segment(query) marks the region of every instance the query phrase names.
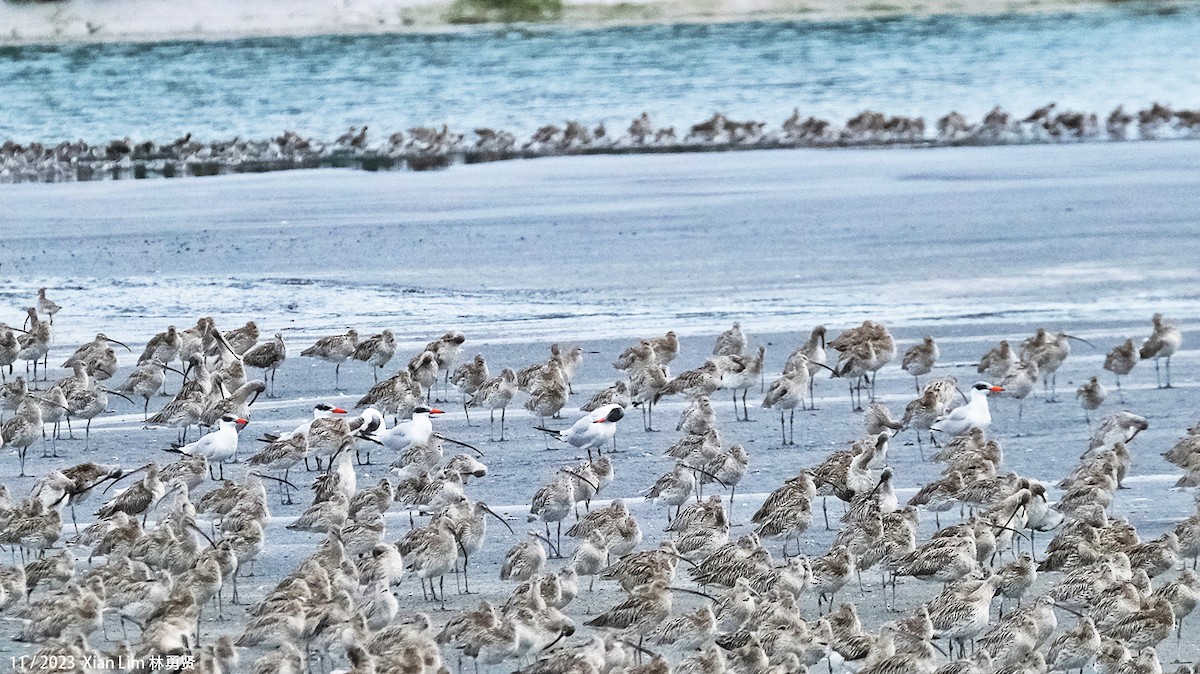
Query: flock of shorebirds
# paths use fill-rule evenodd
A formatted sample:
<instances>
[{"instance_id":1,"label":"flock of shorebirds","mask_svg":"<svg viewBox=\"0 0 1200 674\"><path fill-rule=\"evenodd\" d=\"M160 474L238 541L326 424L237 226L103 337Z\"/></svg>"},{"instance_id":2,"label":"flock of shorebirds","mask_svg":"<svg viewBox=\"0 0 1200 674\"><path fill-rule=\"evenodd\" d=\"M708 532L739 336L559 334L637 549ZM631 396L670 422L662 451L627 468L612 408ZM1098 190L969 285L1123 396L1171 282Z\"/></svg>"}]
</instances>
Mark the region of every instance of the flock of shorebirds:
<instances>
[{"instance_id":1,"label":"flock of shorebirds","mask_svg":"<svg viewBox=\"0 0 1200 674\"><path fill-rule=\"evenodd\" d=\"M1025 400L1042 380L1045 399L1055 400L1055 374L1079 337L1041 329L1015 347L1004 341L978 361L979 381L965 389L952 377L933 378L940 351L930 336L906 350L899 363L914 379L916 395L897 418L875 396L876 376L900 354L889 329L870 320L827 341L823 325L789 356L780 376L766 382L764 346L754 349L738 323L717 338L710 357L693 370L670 372L681 345L674 332L632 344L613 363L623 376L579 407L582 415L563 429L574 377L588 351L553 347L547 361L494 374L482 354L458 363L465 336L452 330L430 342L395 374L379 379L399 350L390 330L363 339L353 330L319 339L299 355L332 363L335 389L344 363L366 362L377 383L357 401L358 414L321 402L298 428L261 434L254 451L239 450L239 437L260 394L275 398L274 374L290 357L281 333L262 341L255 322L223 332L209 316L182 331L173 325L147 342L134 370L115 386L121 342L100 333L61 364L72 374L51 383L47 364L58 306L41 291L22 328L0 323L1 443L16 454L24 477L31 446L56 456L63 426L85 421L84 437L115 396L142 400L146 425L178 429L170 460L137 467L88 462L38 475L27 493L0 484L0 544L9 547L13 564L0 566L0 618L36 651L13 669L34 672L51 658L73 671L149 670L155 661L208 672L388 672L464 671L465 666L551 673L797 673L816 667L864 673L1013 673L1086 670L1118 674L1162 673L1155 646L1176 634L1200 598L1200 577L1181 560L1200 558L1200 509L1164 535L1147 541L1111 508L1131 463L1129 444L1149 423L1126 410L1101 419L1074 469L1053 485L1005 470L1002 446L987 434L995 395ZM539 523L505 553L499 579L508 593L458 613L444 612L447 574L467 593L480 557L500 549L488 521L512 521L467 494L470 481L491 478L478 448L435 431L438 389L448 398L451 384L461 394L464 414L488 410L491 440L506 441L506 409L521 398L547 440L588 455L533 491L527 521ZM863 411L864 437L790 476L761 503L741 537L732 537L734 495L751 462L744 446L722 442L714 395L731 394L736 419L750 420L750 389L764 390L761 407L780 412L780 444L794 445L795 410L814 408L813 382L823 372L847 382L852 407ZM595 504L615 478L619 426L638 407L645 431L654 431L656 406L673 395L688 399L666 454L675 464L641 494L666 508L664 536L656 548L642 545L646 522L622 499ZM271 537L271 505L311 491L311 505L285 528L312 535L313 549L263 597L245 608L245 624L202 641L202 615L223 617ZM1103 363L1119 383L1140 361L1153 360L1159 387L1170 387L1170 359L1182 346L1182 333L1156 313L1149 338L1116 345ZM908 431L943 473L901 505L887 457L892 438ZM863 573L879 570L878 592L896 617L871 631L863 626L855 603L837 600L864 587ZM1194 427L1164 457L1187 472L1179 486L1200 485L1200 427ZM837 535L825 554L802 555L819 497L823 524ZM1086 415L1100 406L1108 391L1094 376L1075 393ZM389 460L390 477L360 487L356 467ZM393 591L405 576L417 576L426 603L414 606ZM597 581L619 600L585 612L577 598L595 590ZM101 503L93 518L67 531L63 518L90 501ZM898 605L898 583L929 587L915 607ZM385 518L391 509L407 510L409 529L388 537ZM921 511L935 518L936 534L919 541ZM170 402L151 415L150 402L174 383ZM1044 573L1055 580L1040 597L1026 595ZM295 485L302 464L317 473L309 488ZM845 503L830 522L829 497ZM1038 533L1052 537L1042 550L1033 545ZM236 465L240 478L224 478L226 464ZM29 378L12 376L21 361ZM447 444L467 450L447 457Z\"/></svg>"},{"instance_id":2,"label":"flock of shorebirds","mask_svg":"<svg viewBox=\"0 0 1200 674\"><path fill-rule=\"evenodd\" d=\"M1102 119L1097 114L1063 109L1053 102L1021 117L996 106L975 123L957 111L938 117L930 134L925 119L865 110L842 123L799 113L798 109L776 128L761 120L736 120L722 113L683 128L656 124L647 112L632 120L625 133L611 131L602 123L593 127L574 121L543 125L525 139L503 129L478 128L468 135L446 127L416 127L379 136L373 143L367 127L353 127L335 139L315 139L290 131L270 139L234 139L202 142L189 133L169 143L116 139L104 144L65 141L56 145L10 141L0 144L0 182L52 182L117 178L199 176L246 170L261 171L341 165L352 159L372 169L406 166L413 170L443 168L458 160L470 162L583 153L667 151L718 146L732 148L987 144L1097 140L1195 138L1200 132L1200 110L1176 109L1159 103L1133 112L1119 106Z\"/></svg>"}]
</instances>

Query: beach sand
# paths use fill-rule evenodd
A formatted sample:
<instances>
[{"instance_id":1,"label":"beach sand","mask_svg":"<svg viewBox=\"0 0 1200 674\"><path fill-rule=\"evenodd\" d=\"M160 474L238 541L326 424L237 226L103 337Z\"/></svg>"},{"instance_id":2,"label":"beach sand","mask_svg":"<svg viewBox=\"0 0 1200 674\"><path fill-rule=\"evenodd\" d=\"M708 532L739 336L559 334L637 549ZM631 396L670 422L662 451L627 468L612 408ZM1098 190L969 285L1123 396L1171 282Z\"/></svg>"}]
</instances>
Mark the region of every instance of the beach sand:
<instances>
[{"instance_id":1,"label":"beach sand","mask_svg":"<svg viewBox=\"0 0 1200 674\"><path fill-rule=\"evenodd\" d=\"M1197 358L1188 345L1200 324L1195 261L1200 174L1192 145L1168 142L1047 147L748 152L731 155L565 158L464 167L432 174L319 171L197 180L12 186L5 189L0 320L20 324L20 310L43 284L64 307L56 320L55 365L99 329L138 348L154 331L210 313L225 330L254 317L265 336L284 328L292 353L277 379L282 401L259 400L241 437L242 456L252 453L256 436L297 426L317 401L350 406L372 381L365 365L342 367L344 395L332 392L333 366L298 357L315 337L354 326L363 334L392 327L406 348L391 364L399 368L424 342L451 328L467 333L462 358L482 352L494 372L543 360L552 340L600 351L586 357L560 427L570 424L579 405L616 378L613 357L636 339L676 328L684 335L675 372L704 362L715 335L740 319L753 345L766 345L768 383L816 323L835 333L870 318L891 326L902 351L928 333L942 346L939 374L973 383L977 358L1000 339L1020 340L1041 326L1091 339L1098 349L1077 344L1058 375L1059 405L1031 396L1019 424L1014 401L993 401L994 435L1004 446L1005 468L1053 484L1071 469L1091 436L1073 389L1100 371L1105 351L1120 340L1149 335L1149 315L1161 309L1185 331L1185 349L1173 359L1174 390L1155 390L1151 363L1144 363L1122 382L1129 402L1120 406L1114 393L1093 418L1125 408L1148 417L1151 427L1133 442L1133 468L1111 511L1129 518L1147 541L1193 512L1192 494L1170 489L1180 472L1158 457L1196 421ZM436 429L482 448L490 473L467 490L510 519L517 537L492 524L484 553L471 561L473 596L455 595L451 578L446 606L423 602L416 578L406 577L398 589L404 612L427 611L437 625L483 598L500 604L514 585L497 580L502 554L522 536L530 498L557 470L586 458L567 450L547 451L521 396L507 414L512 442L488 443L483 413L470 428L454 401ZM745 445L751 463L734 505L731 538L749 531L748 520L768 491L863 434L861 416L850 411L843 381L818 381L817 410L797 414L797 447L779 447L777 415L757 408L761 394L751 389L751 423L736 423L727 391L715 394L723 440ZM619 426L615 482L600 499L626 498L645 531L644 550L662 541L665 511L638 496L672 465L661 453L678 437L673 424L684 402L676 398L657 408L657 433L643 433L636 411ZM29 451L34 474L84 461L166 462L173 429L143 430L139 410L116 398L113 412L94 421L91 452L79 440L58 442L60 459L41 458L40 445ZM306 507L301 497L294 506L274 506L256 576L239 581L243 601L258 600L315 547L320 537L283 528ZM902 501L938 473L938 466L921 461L909 433L894 439L890 457ZM854 601L867 629L899 615L885 609L876 571L864 574L865 594L851 584L838 600ZM590 634L582 623L621 600L615 583L600 582L568 608L581 640ZM913 382L896 361L879 373L879 396L897 414L913 395ZM1181 643L1169 638L1158 651L1164 662L1197 660L1196 621L1188 621ZM205 612L203 641L238 632L243 609L234 607L224 623ZM898 607L906 612L941 589L910 580L899 585ZM833 540L817 514L802 551L819 556ZM0 478L19 496L33 481L16 477L16 456L0 456ZM0 632L3 656L30 652L9 627ZM387 474L382 452L358 476L364 486ZM408 529L408 514L392 512L386 540L398 540ZM816 619L816 598L805 596L803 617ZM461 310L465 302L499 307L494 313ZM117 383L130 371L134 356L123 353ZM933 532L933 517L922 517L921 540ZM93 518L94 503L80 509L81 527ZM1060 576L1044 574L1031 598ZM243 651L243 668L265 650ZM677 613L701 600L680 597ZM272 284L281 277L314 283Z\"/></svg>"}]
</instances>

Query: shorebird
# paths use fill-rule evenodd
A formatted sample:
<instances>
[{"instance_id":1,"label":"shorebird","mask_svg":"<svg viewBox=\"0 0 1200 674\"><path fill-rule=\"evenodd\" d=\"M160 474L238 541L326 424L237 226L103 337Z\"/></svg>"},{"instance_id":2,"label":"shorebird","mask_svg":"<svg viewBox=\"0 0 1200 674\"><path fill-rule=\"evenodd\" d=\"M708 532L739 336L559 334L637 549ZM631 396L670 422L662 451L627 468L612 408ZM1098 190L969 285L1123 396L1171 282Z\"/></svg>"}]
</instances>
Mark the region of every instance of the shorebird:
<instances>
[{"instance_id":1,"label":"shorebird","mask_svg":"<svg viewBox=\"0 0 1200 674\"><path fill-rule=\"evenodd\" d=\"M242 361L244 365L264 370L264 379L266 370L270 372L270 390L266 397L273 398L278 397L275 386L275 378L278 369L287 358L287 348L281 333L276 332L271 341L256 346L242 354Z\"/></svg>"},{"instance_id":2,"label":"shorebird","mask_svg":"<svg viewBox=\"0 0 1200 674\"><path fill-rule=\"evenodd\" d=\"M180 445L174 444L167 450L187 456L204 456L208 463L210 477L214 480L219 479L212 473L212 466L214 462L220 464L220 479L223 480L223 465L236 457L238 442L238 429L246 425L248 420L232 415L225 415L219 420L217 429L193 442L186 445Z\"/></svg>"},{"instance_id":3,"label":"shorebird","mask_svg":"<svg viewBox=\"0 0 1200 674\"><path fill-rule=\"evenodd\" d=\"M356 330L350 328L346 333L321 338L312 346L301 352L301 357L312 357L329 362L335 363L335 390L341 390L340 383L340 365L353 355L358 344L358 335Z\"/></svg>"},{"instance_id":4,"label":"shorebird","mask_svg":"<svg viewBox=\"0 0 1200 674\"><path fill-rule=\"evenodd\" d=\"M712 352L713 356L722 356L741 355L745 350L747 346L747 338L740 325L740 322L735 321L732 327L719 335L716 339Z\"/></svg>"},{"instance_id":5,"label":"shorebird","mask_svg":"<svg viewBox=\"0 0 1200 674\"><path fill-rule=\"evenodd\" d=\"M426 344L424 350L434 354L436 363L435 379L438 373L444 373L444 380L448 386L450 372L466 338L461 332L451 330L444 333L434 340ZM432 397L432 388L429 393Z\"/></svg>"},{"instance_id":6,"label":"shorebird","mask_svg":"<svg viewBox=\"0 0 1200 674\"><path fill-rule=\"evenodd\" d=\"M504 368L499 376L489 379L481 385L479 389L467 404L472 407L484 407L490 410L490 425L489 440L494 440L494 410L501 409L501 436L499 441L505 441L504 431L506 408L511 402L517 391L515 371L509 368Z\"/></svg>"},{"instance_id":7,"label":"shorebird","mask_svg":"<svg viewBox=\"0 0 1200 674\"><path fill-rule=\"evenodd\" d=\"M61 306L51 300L47 296L47 288L39 288L37 295L37 308L39 312L48 316L50 324L53 324L55 314L61 310Z\"/></svg>"},{"instance_id":8,"label":"shorebird","mask_svg":"<svg viewBox=\"0 0 1200 674\"><path fill-rule=\"evenodd\" d=\"M365 362L372 366L372 370L375 382L378 383L378 372L390 362L397 349L394 333L390 330L383 330L382 332L358 343L352 354L354 359Z\"/></svg>"},{"instance_id":9,"label":"shorebird","mask_svg":"<svg viewBox=\"0 0 1200 674\"><path fill-rule=\"evenodd\" d=\"M578 419L570 428L563 430L551 429L539 426L535 428L573 447L587 451L589 461L591 461L593 448L599 455L600 450L614 438L616 431L616 424L625 416L624 407L615 403L601 407Z\"/></svg>"},{"instance_id":10,"label":"shorebird","mask_svg":"<svg viewBox=\"0 0 1200 674\"><path fill-rule=\"evenodd\" d=\"M571 512L576 502L575 497L575 481L572 477L583 479L576 472L563 470L563 474L556 475L553 480L539 489L532 498L528 520L532 522L539 519L544 522L546 529L546 540L550 537L549 523L553 522L557 523L557 545L555 549L555 558L562 556L556 551L561 549L561 523Z\"/></svg>"},{"instance_id":11,"label":"shorebird","mask_svg":"<svg viewBox=\"0 0 1200 674\"><path fill-rule=\"evenodd\" d=\"M673 605L671 592L685 592L711 598L709 595L691 590L671 587L667 580L657 579L646 585L636 588L630 597L585 624L589 626L614 629L630 636L637 636L641 642L656 631L671 614Z\"/></svg>"},{"instance_id":12,"label":"shorebird","mask_svg":"<svg viewBox=\"0 0 1200 674\"><path fill-rule=\"evenodd\" d=\"M464 412L468 426L472 425L469 418L468 401L490 380L490 375L486 360L482 354L476 354L473 360L458 366L450 376L449 382L457 387L461 395Z\"/></svg>"},{"instance_id":13,"label":"shorebird","mask_svg":"<svg viewBox=\"0 0 1200 674\"><path fill-rule=\"evenodd\" d=\"M1103 385L1099 382L1097 377L1094 376L1090 378L1089 382L1082 385L1077 389L1076 396L1079 400L1081 406L1085 412L1085 419L1090 426L1090 416L1089 412L1099 408L1103 403L1107 395L1107 391Z\"/></svg>"},{"instance_id":14,"label":"shorebird","mask_svg":"<svg viewBox=\"0 0 1200 674\"><path fill-rule=\"evenodd\" d=\"M1057 402L1056 393L1056 373L1070 353L1070 340L1079 341L1095 348L1093 344L1087 340L1061 332L1050 334L1043 328L1038 328L1036 334L1023 342L1020 353L1021 359L1036 363L1041 374L1047 402Z\"/></svg>"},{"instance_id":15,"label":"shorebird","mask_svg":"<svg viewBox=\"0 0 1200 674\"><path fill-rule=\"evenodd\" d=\"M733 393L733 400L735 415L739 421L749 421L747 406L745 399L749 389L758 382L763 372L763 364L765 352L765 347L760 345L756 354L741 354L716 356L712 359L715 363L722 388L730 389ZM742 410L739 416L737 408L737 390L742 390Z\"/></svg>"},{"instance_id":16,"label":"shorebird","mask_svg":"<svg viewBox=\"0 0 1200 674\"><path fill-rule=\"evenodd\" d=\"M682 505L688 501L695 491L696 481L692 468L678 462L672 471L661 476L652 487L645 492L645 499L659 501L667 504L667 523L672 520L670 507L675 506L677 512L681 509Z\"/></svg>"},{"instance_id":17,"label":"shorebird","mask_svg":"<svg viewBox=\"0 0 1200 674\"><path fill-rule=\"evenodd\" d=\"M931 430L940 432L952 437L966 434L973 428L986 429L991 423L991 415L988 405L987 396L993 392L1003 392L1005 388L980 381L973 385L967 404L954 409L931 425Z\"/></svg>"},{"instance_id":18,"label":"shorebird","mask_svg":"<svg viewBox=\"0 0 1200 674\"><path fill-rule=\"evenodd\" d=\"M0 382L6 382L8 374L12 374L13 365L17 359L20 348L14 329L0 322ZM19 329L15 330L23 332Z\"/></svg>"},{"instance_id":19,"label":"shorebird","mask_svg":"<svg viewBox=\"0 0 1200 674\"><path fill-rule=\"evenodd\" d=\"M97 514L101 519L106 519L119 512L127 514L132 518L139 514L143 515L143 526L150 510L166 493L165 487L159 478L159 468L156 462L152 462L132 471L127 472L118 480L143 470L145 474L141 480L120 493L101 507ZM110 485L115 484L115 479Z\"/></svg>"},{"instance_id":20,"label":"shorebird","mask_svg":"<svg viewBox=\"0 0 1200 674\"><path fill-rule=\"evenodd\" d=\"M43 420L41 408L36 399L27 395L20 403L14 416L0 426L0 447L11 447L16 449L20 460L20 477L28 477L24 471L27 451L29 447L41 437L43 429Z\"/></svg>"},{"instance_id":21,"label":"shorebird","mask_svg":"<svg viewBox=\"0 0 1200 674\"><path fill-rule=\"evenodd\" d=\"M1000 380L1019 362L1016 354L1010 346L1007 340L1001 340L998 346L988 351L981 359L976 368L978 373L985 376L990 380Z\"/></svg>"},{"instance_id":22,"label":"shorebird","mask_svg":"<svg viewBox=\"0 0 1200 674\"><path fill-rule=\"evenodd\" d=\"M826 349L826 337L827 329L822 325L817 325L811 332L805 343L796 349L789 357L784 366L783 373L787 375L800 368L807 369L809 377L807 381L810 399L810 408L815 410L815 401L812 397L816 370L820 367L824 367L827 358Z\"/></svg>"},{"instance_id":23,"label":"shorebird","mask_svg":"<svg viewBox=\"0 0 1200 674\"><path fill-rule=\"evenodd\" d=\"M396 544L408 566L422 581L423 594L428 600L429 596L424 593L425 582L429 581L430 591L435 601L439 598L433 590L433 579L440 579L442 599L444 603L444 576L455 567L459 551L457 540L454 535L452 522L445 517L427 526L415 529Z\"/></svg>"},{"instance_id":24,"label":"shorebird","mask_svg":"<svg viewBox=\"0 0 1200 674\"><path fill-rule=\"evenodd\" d=\"M1023 419L1023 407L1024 401L1033 390L1040 375L1038 365L1032 361L1020 361L1009 369L1000 381L1000 385L1005 391L1005 397L1017 399L1019 405L1018 420Z\"/></svg>"},{"instance_id":25,"label":"shorebird","mask_svg":"<svg viewBox=\"0 0 1200 674\"><path fill-rule=\"evenodd\" d=\"M36 309L31 307L27 309L27 332L17 337L19 349L17 355L18 359L27 361L26 369L28 373L30 361L33 365L33 381L37 381L37 375L38 363L43 359L47 359L52 337L51 329L49 323L38 318ZM43 381L48 377L48 367L43 366Z\"/></svg>"},{"instance_id":26,"label":"shorebird","mask_svg":"<svg viewBox=\"0 0 1200 674\"><path fill-rule=\"evenodd\" d=\"M902 368L914 377L914 385L917 391L921 391L919 377L931 372L940 355L940 350L931 336L925 336L922 342L910 347L904 355L902 362Z\"/></svg>"},{"instance_id":27,"label":"shorebird","mask_svg":"<svg viewBox=\"0 0 1200 674\"><path fill-rule=\"evenodd\" d=\"M500 579L521 582L527 581L538 576L543 572L547 558L546 549L542 546L542 541L551 542L537 531L529 531L527 537L515 545L506 553L500 572Z\"/></svg>"},{"instance_id":28,"label":"shorebird","mask_svg":"<svg viewBox=\"0 0 1200 674\"><path fill-rule=\"evenodd\" d=\"M1139 350L1135 347L1132 339L1127 339L1124 343L1116 346L1106 355L1103 368L1115 375L1117 391L1122 403L1126 402L1120 384L1120 377L1129 374L1140 360Z\"/></svg>"},{"instance_id":29,"label":"shorebird","mask_svg":"<svg viewBox=\"0 0 1200 674\"><path fill-rule=\"evenodd\" d=\"M1139 349L1139 356L1141 360L1154 360L1156 371L1156 382L1159 388L1172 388L1170 381L1170 358L1181 346L1183 337L1181 331L1173 325L1165 322L1161 313L1155 313L1152 318L1153 332L1142 344ZM1166 385L1162 384L1159 371L1159 361L1162 357L1166 359Z\"/></svg>"},{"instance_id":30,"label":"shorebird","mask_svg":"<svg viewBox=\"0 0 1200 674\"><path fill-rule=\"evenodd\" d=\"M144 397L144 421L148 421L148 406L150 398L163 388L165 384L167 370L175 372L182 376L182 372L166 365L165 363L157 358L152 358L144 363L140 364L116 390Z\"/></svg>"},{"instance_id":31,"label":"shorebird","mask_svg":"<svg viewBox=\"0 0 1200 674\"><path fill-rule=\"evenodd\" d=\"M720 387L720 374L717 370L716 363L710 360L706 362L698 368L683 372L668 381L655 395L652 402L656 403L663 397L682 393L691 397L709 396Z\"/></svg>"},{"instance_id":32,"label":"shorebird","mask_svg":"<svg viewBox=\"0 0 1200 674\"><path fill-rule=\"evenodd\" d=\"M547 417L557 418L568 400L568 385L561 367L548 365L542 367L536 372L531 380L529 389L530 397L525 403L525 408L539 417L539 424Z\"/></svg>"}]
</instances>

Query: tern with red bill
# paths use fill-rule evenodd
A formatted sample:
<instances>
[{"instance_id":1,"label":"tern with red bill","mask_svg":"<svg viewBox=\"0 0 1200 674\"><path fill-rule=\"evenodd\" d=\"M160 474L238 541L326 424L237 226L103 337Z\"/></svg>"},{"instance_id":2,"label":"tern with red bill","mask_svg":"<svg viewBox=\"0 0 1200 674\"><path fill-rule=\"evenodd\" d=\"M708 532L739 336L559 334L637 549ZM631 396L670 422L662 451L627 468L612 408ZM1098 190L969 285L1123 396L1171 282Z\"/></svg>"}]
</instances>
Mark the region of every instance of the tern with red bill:
<instances>
[{"instance_id":1,"label":"tern with red bill","mask_svg":"<svg viewBox=\"0 0 1200 674\"><path fill-rule=\"evenodd\" d=\"M412 419L400 422L390 429L376 431L374 435L377 440L386 447L398 452L402 452L413 446L424 444L429 441L433 434L433 428L430 416L444 414L442 410L419 404L413 411Z\"/></svg>"},{"instance_id":2,"label":"tern with red bill","mask_svg":"<svg viewBox=\"0 0 1200 674\"><path fill-rule=\"evenodd\" d=\"M1005 391L1002 387L993 385L987 382L980 381L973 385L966 404L956 408L940 418L931 425L931 430L943 433L949 436L957 436L966 434L974 428L985 429L991 424L991 416L987 396L991 393Z\"/></svg>"},{"instance_id":3,"label":"tern with red bill","mask_svg":"<svg viewBox=\"0 0 1200 674\"><path fill-rule=\"evenodd\" d=\"M540 427L535 428L578 449L587 450L590 461L592 458L592 450L599 452L604 445L612 440L616 432L616 423L626 415L624 409L620 404L612 403L598 408L577 420L569 429L559 430Z\"/></svg>"},{"instance_id":4,"label":"tern with red bill","mask_svg":"<svg viewBox=\"0 0 1200 674\"><path fill-rule=\"evenodd\" d=\"M203 456L208 460L210 477L215 481L219 478L211 472L213 463L220 463L220 479L224 480L223 473L223 467L225 463L231 460L236 456L238 445L238 430L247 424L249 420L231 415L225 415L219 420L217 430L203 436L191 443L184 445L173 444L167 451L190 456Z\"/></svg>"}]
</instances>

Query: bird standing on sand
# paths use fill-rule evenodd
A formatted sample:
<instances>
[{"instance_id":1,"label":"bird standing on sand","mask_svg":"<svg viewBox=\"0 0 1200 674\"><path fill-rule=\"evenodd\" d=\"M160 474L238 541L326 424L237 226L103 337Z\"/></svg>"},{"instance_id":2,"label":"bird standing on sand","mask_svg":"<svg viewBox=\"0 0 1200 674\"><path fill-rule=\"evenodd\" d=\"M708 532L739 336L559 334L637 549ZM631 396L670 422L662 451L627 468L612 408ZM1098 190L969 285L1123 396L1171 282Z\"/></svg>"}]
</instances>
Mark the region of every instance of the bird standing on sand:
<instances>
[{"instance_id":1,"label":"bird standing on sand","mask_svg":"<svg viewBox=\"0 0 1200 674\"><path fill-rule=\"evenodd\" d=\"M1172 388L1170 380L1170 358L1181 346L1183 337L1181 331L1175 326L1165 322L1161 313L1155 313L1151 320L1154 327L1152 335L1143 342L1139 350L1140 360L1154 360L1156 371L1156 381L1159 388ZM1166 358L1166 382L1164 386L1161 380L1158 362L1160 358Z\"/></svg>"},{"instance_id":2,"label":"bird standing on sand","mask_svg":"<svg viewBox=\"0 0 1200 674\"><path fill-rule=\"evenodd\" d=\"M1107 354L1103 368L1115 374L1116 385L1120 401L1124 403L1125 399L1121 390L1120 381L1121 376L1128 375L1140 360L1139 351L1135 346L1132 339L1127 339L1124 343L1116 346Z\"/></svg>"},{"instance_id":3,"label":"bird standing on sand","mask_svg":"<svg viewBox=\"0 0 1200 674\"><path fill-rule=\"evenodd\" d=\"M358 344L358 335L356 330L350 328L345 334L329 336L320 339L311 347L301 352L302 357L314 357L329 362L335 362L335 389L340 391L340 365L354 354Z\"/></svg>"},{"instance_id":4,"label":"bird standing on sand","mask_svg":"<svg viewBox=\"0 0 1200 674\"><path fill-rule=\"evenodd\" d=\"M917 391L921 391L919 377L931 372L940 355L939 348L931 336L925 336L922 342L915 345L908 349L904 355L902 362L902 368L914 377L914 384Z\"/></svg>"},{"instance_id":5,"label":"bird standing on sand","mask_svg":"<svg viewBox=\"0 0 1200 674\"><path fill-rule=\"evenodd\" d=\"M53 324L55 314L59 312L61 308L58 304L51 300L47 296L47 288L39 288L37 296L37 307L39 312L48 316L50 324Z\"/></svg>"},{"instance_id":6,"label":"bird standing on sand","mask_svg":"<svg viewBox=\"0 0 1200 674\"><path fill-rule=\"evenodd\" d=\"M1093 376L1090 381L1082 385L1077 389L1076 396L1085 412L1085 418L1088 424L1091 425L1089 412L1099 408L1103 403L1107 395L1107 389L1099 382L1097 377Z\"/></svg>"},{"instance_id":7,"label":"bird standing on sand","mask_svg":"<svg viewBox=\"0 0 1200 674\"><path fill-rule=\"evenodd\" d=\"M732 327L718 336L711 355L718 356L742 355L747 345L747 338L740 325L740 322L734 322Z\"/></svg>"},{"instance_id":8,"label":"bird standing on sand","mask_svg":"<svg viewBox=\"0 0 1200 674\"><path fill-rule=\"evenodd\" d=\"M542 427L535 427L560 441L588 452L589 461L592 461L592 450L594 449L599 453L603 446L612 440L616 432L616 423L626 415L621 405L613 403L599 408L580 418L569 428L561 431Z\"/></svg>"},{"instance_id":9,"label":"bird standing on sand","mask_svg":"<svg viewBox=\"0 0 1200 674\"><path fill-rule=\"evenodd\" d=\"M219 420L217 430L202 436L197 440L186 445L173 444L169 451L188 456L203 456L208 460L210 478L214 480L219 479L212 473L212 466L214 462L220 464L220 479L224 480L223 473L223 465L236 457L238 444L238 429L247 424L249 420L231 415L225 415Z\"/></svg>"},{"instance_id":10,"label":"bird standing on sand","mask_svg":"<svg viewBox=\"0 0 1200 674\"><path fill-rule=\"evenodd\" d=\"M989 393L1005 391L1002 387L993 385L981 381L974 384L966 404L954 409L931 425L931 430L944 433L949 437L964 435L973 428L986 429L991 423L991 416L987 398Z\"/></svg>"},{"instance_id":11,"label":"bird standing on sand","mask_svg":"<svg viewBox=\"0 0 1200 674\"><path fill-rule=\"evenodd\" d=\"M353 359L366 362L373 366L372 371L376 384L378 380L378 373L393 357L397 349L394 333L390 330L383 330L382 332L359 343L353 353Z\"/></svg>"}]
</instances>

